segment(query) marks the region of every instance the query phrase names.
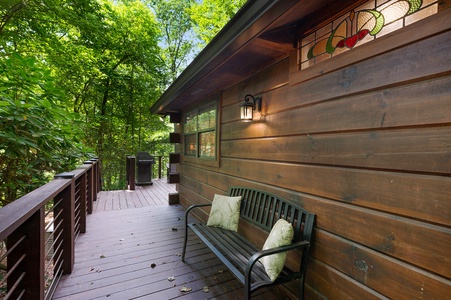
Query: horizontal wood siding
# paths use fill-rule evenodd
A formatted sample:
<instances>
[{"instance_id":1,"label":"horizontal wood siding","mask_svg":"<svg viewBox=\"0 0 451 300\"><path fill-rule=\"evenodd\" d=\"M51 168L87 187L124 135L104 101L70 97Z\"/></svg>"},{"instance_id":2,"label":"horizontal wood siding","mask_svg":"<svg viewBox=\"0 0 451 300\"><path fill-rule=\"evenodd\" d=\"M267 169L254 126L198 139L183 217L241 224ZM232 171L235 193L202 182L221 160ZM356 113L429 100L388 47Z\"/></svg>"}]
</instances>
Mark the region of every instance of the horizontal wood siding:
<instances>
[{"instance_id":1,"label":"horizontal wood siding","mask_svg":"<svg viewBox=\"0 0 451 300\"><path fill-rule=\"evenodd\" d=\"M293 61L289 57L221 93L220 167L209 167L191 162L182 164L179 188L181 203L185 205L211 202L215 193L225 194L230 185L244 185L269 191L294 202L317 215L312 253L307 278L307 299L445 299L451 295L451 32L451 8L438 14L305 70L291 73ZM239 107L248 92L263 98L262 120L250 123L239 122ZM257 243L263 243L266 237L244 226L241 230ZM209 213L206 209L196 216L206 221Z\"/></svg>"}]
</instances>

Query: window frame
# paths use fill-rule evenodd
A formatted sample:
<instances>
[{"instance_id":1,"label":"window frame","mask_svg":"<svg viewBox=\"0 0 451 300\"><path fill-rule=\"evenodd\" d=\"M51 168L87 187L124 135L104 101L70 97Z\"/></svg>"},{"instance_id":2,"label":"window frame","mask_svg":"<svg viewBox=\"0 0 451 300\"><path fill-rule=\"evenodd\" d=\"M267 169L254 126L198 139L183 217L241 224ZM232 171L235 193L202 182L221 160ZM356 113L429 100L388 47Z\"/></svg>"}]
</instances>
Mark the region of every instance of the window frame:
<instances>
[{"instance_id":1,"label":"window frame","mask_svg":"<svg viewBox=\"0 0 451 300\"><path fill-rule=\"evenodd\" d=\"M201 164L215 166L219 166L219 116L218 101L214 100L190 110L183 115L182 132L183 132L182 147L181 151L185 162L190 163ZM210 132L214 132L215 135L214 140L214 148L213 152L214 156L205 156L201 155L202 148L201 147L201 135ZM199 128L199 116L214 109L215 117L214 126L202 128ZM192 130L187 131L187 118L195 119L196 124ZM195 154L190 155L187 149L188 145L193 143L194 140L195 146ZM193 139L189 144L188 142L188 138Z\"/></svg>"}]
</instances>

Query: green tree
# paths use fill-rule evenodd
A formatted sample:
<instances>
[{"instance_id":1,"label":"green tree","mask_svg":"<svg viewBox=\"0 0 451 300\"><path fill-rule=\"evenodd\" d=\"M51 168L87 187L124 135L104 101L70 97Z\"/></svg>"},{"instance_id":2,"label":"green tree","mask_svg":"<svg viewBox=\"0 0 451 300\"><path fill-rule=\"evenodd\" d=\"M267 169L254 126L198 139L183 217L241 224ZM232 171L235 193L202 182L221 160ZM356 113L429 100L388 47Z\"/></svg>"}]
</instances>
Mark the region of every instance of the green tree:
<instances>
[{"instance_id":1,"label":"green tree","mask_svg":"<svg viewBox=\"0 0 451 300\"><path fill-rule=\"evenodd\" d=\"M132 154L139 150L148 150L143 148L148 137L148 131L169 131L166 127L161 125L158 119L150 116L148 109L161 93L161 86L165 80L164 67L159 59L160 49L157 42L159 31L155 18L150 9L140 1L119 1L112 3L104 1L102 6L103 24L96 30L82 33L81 40L85 41L83 46L91 52L93 58L91 76L85 82L89 87L85 94L82 102L86 120L87 143L96 149L96 153L102 158L105 189L123 188L125 180L123 172L126 154Z\"/></svg>"},{"instance_id":2,"label":"green tree","mask_svg":"<svg viewBox=\"0 0 451 300\"><path fill-rule=\"evenodd\" d=\"M203 45L208 44L236 13L243 5L247 0L233 0L229 1L215 0L204 0L197 3L191 7L190 12L191 17L195 25L194 29L199 39L203 41Z\"/></svg>"},{"instance_id":3,"label":"green tree","mask_svg":"<svg viewBox=\"0 0 451 300\"><path fill-rule=\"evenodd\" d=\"M150 115L148 109L174 79L179 75L195 54L196 32L203 41L208 42L243 3L206 0L201 3L194 0L177 1L170 0L2 0L0 4L0 158L1 200L10 201L45 181L47 177L61 170L70 170L86 153L81 144L102 158L102 170L105 189L124 188L125 155L143 151L165 156L173 148L167 141L171 126Z\"/></svg>"},{"instance_id":4,"label":"green tree","mask_svg":"<svg viewBox=\"0 0 451 300\"><path fill-rule=\"evenodd\" d=\"M61 90L55 86L55 82L49 71L38 66L36 58L25 58L17 54L12 54L8 59L0 61L0 89L1 93L0 106L0 204L5 205L46 182L53 173L64 171L78 162L83 152L83 148L79 141L80 131L73 125L77 123L77 115L67 110L63 104Z\"/></svg>"},{"instance_id":5,"label":"green tree","mask_svg":"<svg viewBox=\"0 0 451 300\"><path fill-rule=\"evenodd\" d=\"M107 188L119 187L125 154L134 153L141 147L148 147L152 144L150 132L168 131L168 127L155 118L149 118L148 108L159 95L165 82L165 71L160 59L157 37L159 33L153 12L140 1L51 0L33 1L12 0L0 3L0 62L3 66L1 77L3 85L0 90L2 98L2 136L0 152L2 183L22 182L22 186L11 184L10 191L16 188L29 191L20 187L36 182L42 183L45 179L38 178L41 173L49 175L60 169L54 159L64 161L82 154L79 148L57 147L41 149L41 145L29 140L30 125L25 126L23 130L16 130L13 138L10 131L12 119L21 124L35 119L22 114L21 107L13 107L22 104L31 112L37 112L50 121L42 127L48 132L33 134L46 145L50 143L41 137L70 140L76 133L61 131L57 122L45 114L60 111L62 116L72 116L62 122L71 130L79 129L83 134L80 140L102 158L103 172ZM17 86L29 91L31 96L27 96L25 101L13 101L9 86L13 85L9 78L15 73L26 74L39 73L40 82L21 85L23 79L16 76ZM24 152L36 154L28 159L11 155L14 150L24 150L23 143L28 143L31 148ZM46 161L49 167L39 174L29 161ZM15 163L15 159L24 162L18 172L4 171L6 166ZM77 123L70 110L82 116L82 123ZM48 80L49 88L45 94L38 87L47 85ZM67 149L67 158L55 153ZM14 192L10 192L8 199L14 199ZM46 151L54 157L43 155ZM12 148L13 139L18 143ZM55 103L49 101L52 96ZM21 176L21 171L28 176ZM9 115L9 123L5 121Z\"/></svg>"},{"instance_id":6,"label":"green tree","mask_svg":"<svg viewBox=\"0 0 451 300\"><path fill-rule=\"evenodd\" d=\"M8 55L14 52L25 53L32 55L37 56L47 53L49 49L55 49L59 46L62 39L68 32L68 28L89 28L96 16L98 20L98 15L99 5L97 1L89 0L42 0L38 1L24 0L5 0L0 3L0 52Z\"/></svg>"},{"instance_id":7,"label":"green tree","mask_svg":"<svg viewBox=\"0 0 451 300\"><path fill-rule=\"evenodd\" d=\"M195 2L192 0L151 0L150 4L155 12L161 33L159 39L161 50L160 57L166 69L168 84L174 81L187 65L195 54L195 43L192 28L192 20L190 15L191 7Z\"/></svg>"},{"instance_id":8,"label":"green tree","mask_svg":"<svg viewBox=\"0 0 451 300\"><path fill-rule=\"evenodd\" d=\"M63 28L67 24L79 24L81 16L97 12L97 7L93 1L82 0L78 1L29 1L9 0L0 2L0 197L1 205L8 203L44 183L56 173L72 169L87 154L81 143L81 133L78 129L78 116L70 111L69 99L64 90L58 87L54 74L54 69L48 62L48 54L51 49L56 49L64 32Z\"/></svg>"}]
</instances>

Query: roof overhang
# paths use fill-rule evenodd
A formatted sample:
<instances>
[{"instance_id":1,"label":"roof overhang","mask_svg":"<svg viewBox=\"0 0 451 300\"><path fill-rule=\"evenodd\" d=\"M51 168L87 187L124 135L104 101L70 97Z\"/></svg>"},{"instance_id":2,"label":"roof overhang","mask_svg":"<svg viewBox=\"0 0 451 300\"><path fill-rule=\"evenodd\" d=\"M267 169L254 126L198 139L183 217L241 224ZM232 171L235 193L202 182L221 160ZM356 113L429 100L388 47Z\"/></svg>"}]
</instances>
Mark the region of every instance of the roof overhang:
<instances>
[{"instance_id":1,"label":"roof overhang","mask_svg":"<svg viewBox=\"0 0 451 300\"><path fill-rule=\"evenodd\" d=\"M164 93L150 109L151 113L164 115L180 112L211 95L227 88L245 79L260 70L288 56L296 44L298 37L346 7L358 4L365 0L259 0L255 1L249 0L230 21L191 63Z\"/></svg>"}]
</instances>

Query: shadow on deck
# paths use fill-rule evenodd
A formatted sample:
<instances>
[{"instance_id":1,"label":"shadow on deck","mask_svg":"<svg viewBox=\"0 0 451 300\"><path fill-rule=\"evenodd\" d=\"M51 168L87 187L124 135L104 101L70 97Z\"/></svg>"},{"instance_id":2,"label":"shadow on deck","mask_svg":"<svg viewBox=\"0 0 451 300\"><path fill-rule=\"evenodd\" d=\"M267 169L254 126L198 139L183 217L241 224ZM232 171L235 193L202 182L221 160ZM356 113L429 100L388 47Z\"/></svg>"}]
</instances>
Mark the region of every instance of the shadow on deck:
<instances>
[{"instance_id":1,"label":"shadow on deck","mask_svg":"<svg viewBox=\"0 0 451 300\"><path fill-rule=\"evenodd\" d=\"M178 298L185 299L243 299L242 286L208 248L194 237L189 242L187 250L187 263L181 263L180 258L184 234L184 208L180 205L167 205L168 191L175 191L174 186L157 179L153 186L139 187L134 191L121 191L101 192L96 204L94 213L87 218L87 232L78 237L75 248L75 264L72 274L63 276L52 299L157 299L161 300ZM253 294L253 299L287 299L282 294L272 293L264 289ZM188 292L182 292L183 287L192 289Z\"/></svg>"}]
</instances>

